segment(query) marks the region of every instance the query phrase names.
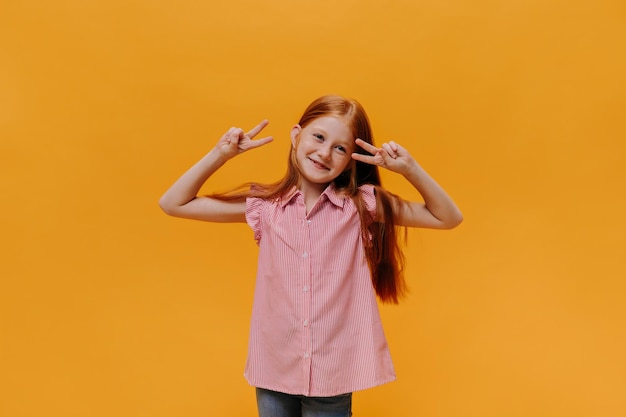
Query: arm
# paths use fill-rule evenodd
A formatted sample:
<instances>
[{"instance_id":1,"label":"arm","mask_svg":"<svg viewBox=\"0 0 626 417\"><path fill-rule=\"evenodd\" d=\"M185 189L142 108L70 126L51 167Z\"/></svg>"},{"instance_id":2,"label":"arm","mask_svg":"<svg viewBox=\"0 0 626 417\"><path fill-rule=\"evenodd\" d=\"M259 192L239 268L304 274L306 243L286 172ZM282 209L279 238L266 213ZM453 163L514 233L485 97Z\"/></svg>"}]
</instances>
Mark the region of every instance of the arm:
<instances>
[{"instance_id":1,"label":"arm","mask_svg":"<svg viewBox=\"0 0 626 417\"><path fill-rule=\"evenodd\" d=\"M245 134L241 128L231 128L223 135L213 149L178 179L165 193L159 200L159 205L166 214L177 217L214 222L245 222L245 199L233 201L224 201L197 195L201 187L210 177L214 173L230 159L248 150L262 146L272 141L272 137L266 137L255 140L251 140L269 123L265 120Z\"/></svg>"},{"instance_id":2,"label":"arm","mask_svg":"<svg viewBox=\"0 0 626 417\"><path fill-rule=\"evenodd\" d=\"M441 229L451 229L460 224L463 218L460 211L454 202L443 189L426 172L404 148L394 142L384 143L381 148L377 148L357 138L356 144L373 155L352 154L353 159L366 163L380 166L403 175L423 197L425 203L404 201L394 207L395 214L397 219L396 223L401 226Z\"/></svg>"}]
</instances>

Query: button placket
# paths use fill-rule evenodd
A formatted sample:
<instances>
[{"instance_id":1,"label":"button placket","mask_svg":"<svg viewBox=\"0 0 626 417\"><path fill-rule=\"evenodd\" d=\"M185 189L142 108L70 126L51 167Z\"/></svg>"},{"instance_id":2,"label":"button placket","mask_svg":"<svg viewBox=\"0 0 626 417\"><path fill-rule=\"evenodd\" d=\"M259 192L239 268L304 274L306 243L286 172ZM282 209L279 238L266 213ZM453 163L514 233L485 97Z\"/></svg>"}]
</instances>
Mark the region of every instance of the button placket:
<instances>
[{"instance_id":1,"label":"button placket","mask_svg":"<svg viewBox=\"0 0 626 417\"><path fill-rule=\"evenodd\" d=\"M311 257L312 242L310 224L311 226L311 220L305 218L303 223L305 227L303 231L303 244L301 257L301 261L304 269L302 274L303 278L302 287L303 307L302 316L302 333L303 337L302 344L303 365L304 369L303 376L304 380L302 381L308 393L310 390L310 384L312 341L310 328L311 300L311 276L312 272Z\"/></svg>"}]
</instances>

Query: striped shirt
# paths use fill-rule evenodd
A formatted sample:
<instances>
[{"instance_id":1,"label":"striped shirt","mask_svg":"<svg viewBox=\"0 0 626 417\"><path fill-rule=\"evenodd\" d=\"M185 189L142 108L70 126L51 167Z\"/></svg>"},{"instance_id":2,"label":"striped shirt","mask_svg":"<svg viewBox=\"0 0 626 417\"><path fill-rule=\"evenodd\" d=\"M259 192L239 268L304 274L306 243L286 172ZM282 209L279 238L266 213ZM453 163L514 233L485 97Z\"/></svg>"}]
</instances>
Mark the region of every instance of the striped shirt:
<instances>
[{"instance_id":1,"label":"striped shirt","mask_svg":"<svg viewBox=\"0 0 626 417\"><path fill-rule=\"evenodd\" d=\"M359 215L352 199L335 193L334 185L329 185L307 215L302 193L295 189L285 198L271 200L248 197L246 204L246 219L259 246L259 255L245 376L250 385L290 394L312 396L332 396L364 389L389 382L395 379L394 369L382 327L376 298L363 248ZM373 186L361 186L360 193L367 208L374 215L376 205Z\"/></svg>"}]
</instances>

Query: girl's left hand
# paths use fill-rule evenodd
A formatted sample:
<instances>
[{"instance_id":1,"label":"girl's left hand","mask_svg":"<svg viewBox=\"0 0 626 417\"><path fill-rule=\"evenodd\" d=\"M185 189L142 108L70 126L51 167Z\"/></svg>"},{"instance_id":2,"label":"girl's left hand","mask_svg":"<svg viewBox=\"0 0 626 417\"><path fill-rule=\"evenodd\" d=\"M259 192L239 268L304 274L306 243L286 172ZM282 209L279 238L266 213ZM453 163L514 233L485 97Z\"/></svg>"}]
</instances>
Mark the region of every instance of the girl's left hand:
<instances>
[{"instance_id":1,"label":"girl's left hand","mask_svg":"<svg viewBox=\"0 0 626 417\"><path fill-rule=\"evenodd\" d=\"M395 142L391 141L383 144L380 149L360 139L356 139L356 144L372 155L367 155L356 153L352 153L352 158L358 161L373 165L379 166L404 175L410 171L412 165L416 162L407 150Z\"/></svg>"}]
</instances>

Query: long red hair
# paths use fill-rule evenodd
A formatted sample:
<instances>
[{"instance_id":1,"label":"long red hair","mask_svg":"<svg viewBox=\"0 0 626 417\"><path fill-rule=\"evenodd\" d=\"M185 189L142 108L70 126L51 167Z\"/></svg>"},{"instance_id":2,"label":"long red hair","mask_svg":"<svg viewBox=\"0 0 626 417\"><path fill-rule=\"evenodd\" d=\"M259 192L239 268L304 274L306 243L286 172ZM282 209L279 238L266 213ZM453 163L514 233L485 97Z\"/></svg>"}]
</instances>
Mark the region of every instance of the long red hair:
<instances>
[{"instance_id":1,"label":"long red hair","mask_svg":"<svg viewBox=\"0 0 626 417\"><path fill-rule=\"evenodd\" d=\"M404 265L404 257L395 223L393 206L403 204L400 199L382 188L378 167L355 160L350 168L333 180L336 190L350 197L356 205L360 218L363 244L375 291L381 301L397 304L407 291L403 273ZM298 123L303 128L317 118L327 116L337 116L342 118L351 130L354 139L359 138L368 143L374 144L370 122L364 109L356 100L339 96L328 95L318 98L307 107ZM251 196L265 198L275 198L284 196L299 183L300 175L295 156L295 148L291 146L289 155L287 173L281 180L271 184L248 183L238 190L224 194L215 194L210 197L226 200L232 200ZM372 218L359 193L359 185L373 184L376 197L377 219ZM355 153L368 154L365 150L355 145Z\"/></svg>"}]
</instances>

